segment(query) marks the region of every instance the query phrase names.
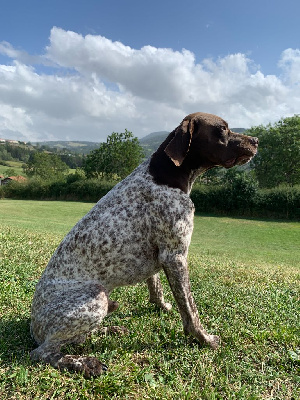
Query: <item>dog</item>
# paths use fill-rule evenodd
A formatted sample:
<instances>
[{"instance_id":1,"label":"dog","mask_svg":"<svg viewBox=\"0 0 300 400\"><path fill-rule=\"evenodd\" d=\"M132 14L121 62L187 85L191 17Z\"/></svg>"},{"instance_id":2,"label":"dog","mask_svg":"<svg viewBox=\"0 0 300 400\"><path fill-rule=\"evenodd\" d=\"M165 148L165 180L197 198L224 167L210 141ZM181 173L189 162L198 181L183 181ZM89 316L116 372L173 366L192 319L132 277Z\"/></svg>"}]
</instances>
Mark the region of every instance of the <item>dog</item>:
<instances>
[{"instance_id":1,"label":"dog","mask_svg":"<svg viewBox=\"0 0 300 400\"><path fill-rule=\"evenodd\" d=\"M105 196L76 224L59 245L49 262L36 287L31 310L31 333L39 346L29 354L33 360L49 363L55 368L79 371L86 377L99 375L108 368L95 357L65 355L60 352L62 346L69 343L82 343L90 333L98 329L104 317L118 308L118 303L109 299L110 293L117 287L136 284L143 281L147 282L151 302L168 311L172 306L164 300L162 285L159 278L159 270L165 272L180 313L185 334L193 336L201 343L216 349L220 341L219 336L208 334L200 323L197 308L191 292L187 262L187 257L193 229L194 206L189 196L194 181L199 174L216 166L228 168L248 162L257 153L258 139L232 132L222 118L206 113L194 113L185 117L179 126L172 132L148 160L139 165L129 176L119 183Z\"/></svg>"}]
</instances>

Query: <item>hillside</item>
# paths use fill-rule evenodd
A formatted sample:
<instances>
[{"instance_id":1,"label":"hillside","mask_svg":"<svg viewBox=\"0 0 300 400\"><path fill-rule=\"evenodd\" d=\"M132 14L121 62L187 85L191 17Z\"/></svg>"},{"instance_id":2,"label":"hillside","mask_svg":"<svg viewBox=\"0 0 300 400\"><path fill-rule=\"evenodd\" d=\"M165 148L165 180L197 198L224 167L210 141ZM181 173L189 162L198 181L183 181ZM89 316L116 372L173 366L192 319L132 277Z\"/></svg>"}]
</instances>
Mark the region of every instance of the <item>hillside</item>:
<instances>
[{"instance_id":1,"label":"hillside","mask_svg":"<svg viewBox=\"0 0 300 400\"><path fill-rule=\"evenodd\" d=\"M146 157L149 157L159 146L165 139L169 133L170 132L164 131L161 131L157 132L153 132L144 137L140 139L139 140L140 144L143 148Z\"/></svg>"},{"instance_id":2,"label":"hillside","mask_svg":"<svg viewBox=\"0 0 300 400\"><path fill-rule=\"evenodd\" d=\"M45 146L47 146L52 149L57 149L60 151L69 151L73 153L86 154L90 153L93 150L99 147L100 143L96 142L84 141L45 141L38 143L34 143L34 145Z\"/></svg>"},{"instance_id":3,"label":"hillside","mask_svg":"<svg viewBox=\"0 0 300 400\"><path fill-rule=\"evenodd\" d=\"M57 149L61 151L69 151L73 153L88 154L93 150L99 147L100 143L95 142L81 141L48 141L39 143L40 146L47 146L52 149ZM139 139L140 145L144 148L145 156L148 157L153 153L167 136L169 132L165 131L160 131L158 132L153 132L144 137Z\"/></svg>"},{"instance_id":4,"label":"hillside","mask_svg":"<svg viewBox=\"0 0 300 400\"><path fill-rule=\"evenodd\" d=\"M231 130L234 132L238 133L242 133L246 131L246 129L244 128L232 128Z\"/></svg>"}]
</instances>

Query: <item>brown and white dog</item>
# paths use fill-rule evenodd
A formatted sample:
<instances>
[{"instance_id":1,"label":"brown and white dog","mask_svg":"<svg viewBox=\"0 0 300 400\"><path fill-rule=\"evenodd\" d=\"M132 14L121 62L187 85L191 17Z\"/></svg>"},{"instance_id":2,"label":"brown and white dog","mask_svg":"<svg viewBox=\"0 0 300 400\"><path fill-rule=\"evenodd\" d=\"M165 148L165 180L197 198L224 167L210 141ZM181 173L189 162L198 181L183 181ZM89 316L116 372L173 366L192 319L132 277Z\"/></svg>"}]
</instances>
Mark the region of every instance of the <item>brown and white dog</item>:
<instances>
[{"instance_id":1,"label":"brown and white dog","mask_svg":"<svg viewBox=\"0 0 300 400\"><path fill-rule=\"evenodd\" d=\"M257 153L258 139L232 132L224 120L212 114L196 113L187 116L167 138L153 155L116 186L93 207L91 211L80 220L67 235L54 253L37 285L32 305L31 332L38 345L31 353L32 359L48 363L57 368L81 371L86 377L99 375L107 367L94 357L64 355L59 351L64 344L83 342L89 333L98 329L104 317L119 306L108 298L114 288L146 281L150 292L150 301L168 311L172 306L165 302L158 272L164 270L181 315L185 334L194 336L200 343L209 345L214 349L218 347L219 338L206 332L199 320L197 308L191 293L187 261L188 250L193 230L194 207L189 195L195 178L201 173L215 166L230 167L248 162Z\"/></svg>"}]
</instances>

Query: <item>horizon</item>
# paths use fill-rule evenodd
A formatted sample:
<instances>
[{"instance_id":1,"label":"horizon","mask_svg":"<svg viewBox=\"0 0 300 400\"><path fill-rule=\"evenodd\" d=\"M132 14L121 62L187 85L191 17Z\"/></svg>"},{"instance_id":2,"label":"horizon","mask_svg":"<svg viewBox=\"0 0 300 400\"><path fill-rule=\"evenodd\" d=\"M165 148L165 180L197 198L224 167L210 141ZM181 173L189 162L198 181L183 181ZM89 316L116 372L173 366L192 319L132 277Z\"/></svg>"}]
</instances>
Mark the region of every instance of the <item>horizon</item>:
<instances>
[{"instance_id":1,"label":"horizon","mask_svg":"<svg viewBox=\"0 0 300 400\"><path fill-rule=\"evenodd\" d=\"M104 141L100 142L87 140L79 140L81 139L75 140L60 140L62 139L57 140L53 140L33 141L27 141L27 142L16 140L18 139L8 139L1 137L0 136L0 141L3 140L7 142L22 142L26 144L30 143L35 145L41 143L60 142L70 142L89 143L101 143ZM144 136L140 137L137 138L140 140L145 139L145 138L154 134L162 134L166 133L167 134L171 133L171 131L155 131L149 133ZM231 129L234 130L248 130L245 128L239 127L235 127ZM110 134L106 135L109 136Z\"/></svg>"}]
</instances>

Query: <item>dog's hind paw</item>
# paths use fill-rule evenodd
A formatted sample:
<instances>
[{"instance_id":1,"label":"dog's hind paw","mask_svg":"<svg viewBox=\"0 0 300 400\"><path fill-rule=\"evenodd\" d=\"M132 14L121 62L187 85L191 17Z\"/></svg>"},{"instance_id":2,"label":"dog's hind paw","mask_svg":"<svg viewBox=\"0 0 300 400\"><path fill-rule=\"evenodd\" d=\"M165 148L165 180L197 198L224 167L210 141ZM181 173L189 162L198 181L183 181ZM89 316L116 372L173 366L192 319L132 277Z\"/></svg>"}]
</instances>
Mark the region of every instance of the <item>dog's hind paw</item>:
<instances>
[{"instance_id":1,"label":"dog's hind paw","mask_svg":"<svg viewBox=\"0 0 300 400\"><path fill-rule=\"evenodd\" d=\"M57 366L60 370L66 370L78 372L81 372L85 378L89 378L103 374L109 368L104 364L103 364L95 357L85 356L81 356L65 355L58 361Z\"/></svg>"}]
</instances>

